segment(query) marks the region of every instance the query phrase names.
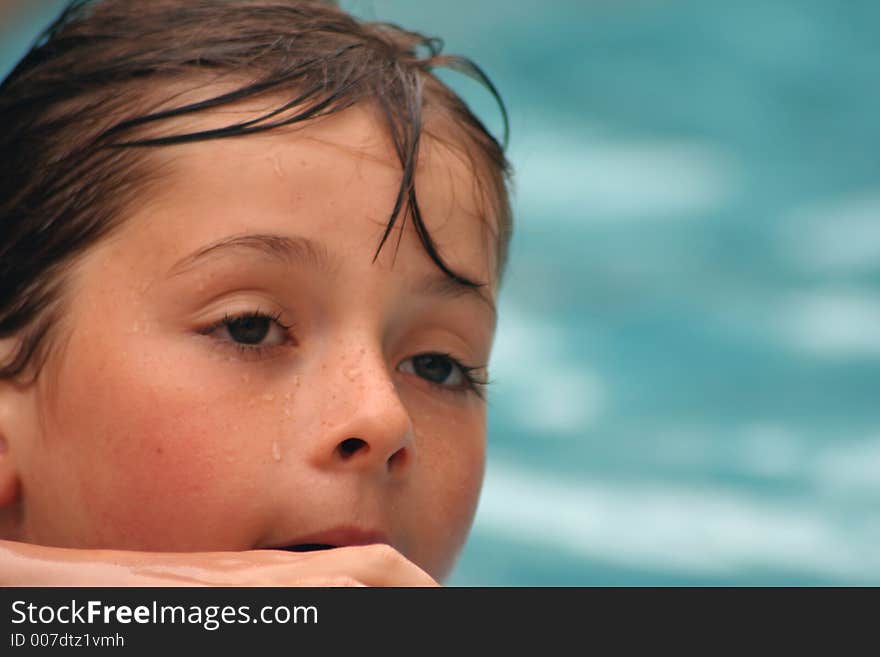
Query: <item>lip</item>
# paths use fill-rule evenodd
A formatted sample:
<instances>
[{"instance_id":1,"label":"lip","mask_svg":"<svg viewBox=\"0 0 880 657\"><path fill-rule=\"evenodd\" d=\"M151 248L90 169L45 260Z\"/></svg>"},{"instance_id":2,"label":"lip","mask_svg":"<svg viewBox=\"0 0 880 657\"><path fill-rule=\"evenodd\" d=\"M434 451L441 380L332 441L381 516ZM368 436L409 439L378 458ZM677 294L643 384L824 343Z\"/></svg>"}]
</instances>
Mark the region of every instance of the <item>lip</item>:
<instances>
[{"instance_id":1,"label":"lip","mask_svg":"<svg viewBox=\"0 0 880 657\"><path fill-rule=\"evenodd\" d=\"M367 530L356 528L345 527L336 528L311 534L299 536L291 540L263 547L260 549L270 549L294 551L311 551L319 549L375 544L391 544L385 533L377 530Z\"/></svg>"}]
</instances>

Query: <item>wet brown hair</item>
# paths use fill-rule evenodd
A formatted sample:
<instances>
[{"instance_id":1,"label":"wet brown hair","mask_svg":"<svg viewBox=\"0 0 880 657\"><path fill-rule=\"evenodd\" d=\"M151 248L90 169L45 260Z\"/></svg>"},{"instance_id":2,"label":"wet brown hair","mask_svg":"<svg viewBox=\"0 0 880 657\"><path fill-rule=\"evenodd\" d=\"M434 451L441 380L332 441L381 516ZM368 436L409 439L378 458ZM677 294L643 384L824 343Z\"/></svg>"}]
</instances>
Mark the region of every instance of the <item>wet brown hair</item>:
<instances>
[{"instance_id":1,"label":"wet brown hair","mask_svg":"<svg viewBox=\"0 0 880 657\"><path fill-rule=\"evenodd\" d=\"M0 367L0 379L18 377L30 366L35 378L45 357L49 331L61 316L65 271L78 255L122 223L123 209L156 178L145 166L146 154L153 147L203 140L244 136L327 115L361 103L372 103L378 110L401 164L401 186L375 256L381 251L397 221L411 221L427 254L446 275L471 288L486 285L455 273L442 259L420 215L414 178L425 113L434 112L447 119L488 203L497 247L497 278L504 272L512 222L507 189L510 169L502 147L460 98L431 73L437 66L454 69L480 81L499 102L507 141L507 112L493 84L477 66L465 58L441 54L442 42L389 24L358 21L329 2L284 0L72 0L0 86L0 284L0 338L18 337L18 347ZM263 95L282 103L254 120L189 134L160 131L166 121ZM196 102L158 109L156 91L179 81L236 83L232 90Z\"/></svg>"}]
</instances>

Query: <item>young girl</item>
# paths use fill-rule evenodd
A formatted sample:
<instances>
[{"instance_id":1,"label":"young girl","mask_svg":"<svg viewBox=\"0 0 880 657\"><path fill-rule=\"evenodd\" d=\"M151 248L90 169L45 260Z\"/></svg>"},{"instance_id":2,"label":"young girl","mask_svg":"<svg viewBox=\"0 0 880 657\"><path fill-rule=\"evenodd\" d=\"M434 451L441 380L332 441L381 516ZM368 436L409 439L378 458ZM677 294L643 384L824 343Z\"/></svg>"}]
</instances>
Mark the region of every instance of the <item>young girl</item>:
<instances>
[{"instance_id":1,"label":"young girl","mask_svg":"<svg viewBox=\"0 0 880 657\"><path fill-rule=\"evenodd\" d=\"M0 583L11 585L431 585L447 576L471 526L482 478L486 435L486 372L496 320L495 305L510 235L506 161L500 146L460 100L430 72L447 65L491 83L468 61L440 55L438 43L392 26L359 22L327 2L292 0L75 0L0 88L0 496Z\"/></svg>"}]
</instances>

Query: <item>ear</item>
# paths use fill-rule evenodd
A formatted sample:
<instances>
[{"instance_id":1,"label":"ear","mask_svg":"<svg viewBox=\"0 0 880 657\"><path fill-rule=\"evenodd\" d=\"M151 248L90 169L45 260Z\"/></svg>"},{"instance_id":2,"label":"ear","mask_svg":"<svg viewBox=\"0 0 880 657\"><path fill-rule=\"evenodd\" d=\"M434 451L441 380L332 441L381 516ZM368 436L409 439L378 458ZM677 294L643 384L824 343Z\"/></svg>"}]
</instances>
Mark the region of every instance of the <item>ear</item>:
<instances>
[{"instance_id":1,"label":"ear","mask_svg":"<svg viewBox=\"0 0 880 657\"><path fill-rule=\"evenodd\" d=\"M13 461L8 442L1 429L0 432L0 510L14 504L18 498L19 481L18 480L18 473Z\"/></svg>"},{"instance_id":2,"label":"ear","mask_svg":"<svg viewBox=\"0 0 880 657\"><path fill-rule=\"evenodd\" d=\"M19 474L5 436L0 430L0 540L19 540L21 532L21 515L20 485Z\"/></svg>"},{"instance_id":3,"label":"ear","mask_svg":"<svg viewBox=\"0 0 880 657\"><path fill-rule=\"evenodd\" d=\"M14 430L16 401L21 395L14 381L0 380L0 539L14 539L19 527L20 509L20 486L19 471L15 461L14 441L11 435ZM11 338L0 339L0 363L4 363L18 342Z\"/></svg>"}]
</instances>

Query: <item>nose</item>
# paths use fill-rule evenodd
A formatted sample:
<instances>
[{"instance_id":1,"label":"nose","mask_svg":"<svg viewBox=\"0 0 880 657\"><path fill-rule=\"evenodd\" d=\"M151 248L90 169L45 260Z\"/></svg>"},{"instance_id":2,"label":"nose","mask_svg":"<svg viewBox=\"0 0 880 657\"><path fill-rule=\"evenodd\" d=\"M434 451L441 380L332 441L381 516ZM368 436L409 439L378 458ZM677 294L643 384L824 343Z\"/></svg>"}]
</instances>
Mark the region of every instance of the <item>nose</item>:
<instances>
[{"instance_id":1,"label":"nose","mask_svg":"<svg viewBox=\"0 0 880 657\"><path fill-rule=\"evenodd\" d=\"M319 404L321 419L318 435L313 444L313 463L319 468L378 473L398 477L409 471L414 457L413 428L411 418L397 391L391 374L382 358L376 357L368 364L366 358L361 359L358 367L348 368L326 378L327 386L320 386L325 403Z\"/></svg>"}]
</instances>

